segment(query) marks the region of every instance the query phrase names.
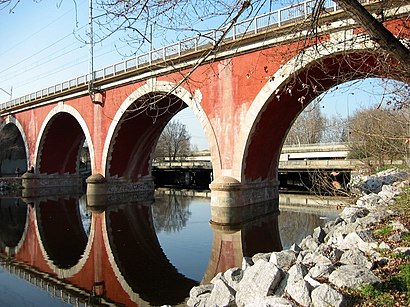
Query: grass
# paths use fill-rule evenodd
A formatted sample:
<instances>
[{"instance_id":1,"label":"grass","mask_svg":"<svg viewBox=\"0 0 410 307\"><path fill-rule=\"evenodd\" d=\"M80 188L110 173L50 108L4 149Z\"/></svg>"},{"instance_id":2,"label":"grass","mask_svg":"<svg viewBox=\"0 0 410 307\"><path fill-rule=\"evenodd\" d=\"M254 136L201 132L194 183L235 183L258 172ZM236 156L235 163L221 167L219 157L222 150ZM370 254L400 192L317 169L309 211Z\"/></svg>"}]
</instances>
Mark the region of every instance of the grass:
<instances>
[{"instance_id":1,"label":"grass","mask_svg":"<svg viewBox=\"0 0 410 307\"><path fill-rule=\"evenodd\" d=\"M386 236L391 235L393 231L393 227L390 225L384 225L383 227L375 231L375 234L381 236Z\"/></svg>"}]
</instances>

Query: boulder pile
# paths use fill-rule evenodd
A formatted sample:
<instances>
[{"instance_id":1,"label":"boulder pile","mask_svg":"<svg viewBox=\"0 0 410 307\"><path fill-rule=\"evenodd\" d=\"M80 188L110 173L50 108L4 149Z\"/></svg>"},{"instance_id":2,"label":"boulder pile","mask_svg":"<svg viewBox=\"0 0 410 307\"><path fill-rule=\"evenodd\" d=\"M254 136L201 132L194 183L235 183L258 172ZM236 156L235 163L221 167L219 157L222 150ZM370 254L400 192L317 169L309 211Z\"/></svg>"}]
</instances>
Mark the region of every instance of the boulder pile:
<instances>
[{"instance_id":1,"label":"boulder pile","mask_svg":"<svg viewBox=\"0 0 410 307\"><path fill-rule=\"evenodd\" d=\"M385 265L388 261L379 251L391 248L384 242L378 243L369 228L379 223L385 218L395 213L388 208L395 198L401 191L401 187L410 184L406 179L409 174L403 175L398 171L390 170L384 174L371 178L365 177L355 182L355 186L362 194L355 204L345 208L336 220L328 222L324 227L317 227L312 234L304 238L299 245L293 244L290 249L277 252L257 254L250 258L244 258L241 268L232 268L222 273L217 274L209 284L194 287L191 291L187 306L344 306L348 305L348 299L340 289L347 288L359 289L362 285L380 283L379 278L371 271L376 267ZM402 234L410 231L397 220L391 224L394 229L399 229ZM397 252L410 254L410 247L403 247L397 248ZM378 189L369 189L369 181L374 182L382 181L381 185L374 184Z\"/></svg>"}]
</instances>

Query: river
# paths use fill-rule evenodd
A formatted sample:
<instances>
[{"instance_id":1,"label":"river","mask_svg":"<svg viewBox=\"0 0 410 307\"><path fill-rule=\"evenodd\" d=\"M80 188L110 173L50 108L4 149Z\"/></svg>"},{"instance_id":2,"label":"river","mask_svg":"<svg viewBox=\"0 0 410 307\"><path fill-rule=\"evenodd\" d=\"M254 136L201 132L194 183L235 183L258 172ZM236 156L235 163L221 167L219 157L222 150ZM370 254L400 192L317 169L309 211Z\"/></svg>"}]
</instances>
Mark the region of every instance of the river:
<instances>
[{"instance_id":1,"label":"river","mask_svg":"<svg viewBox=\"0 0 410 307\"><path fill-rule=\"evenodd\" d=\"M340 200L327 198L321 199L298 195L280 195L280 213L272 212L248 217L231 225L215 225L210 222L210 201L209 197L193 196L173 190L155 194L155 202L130 201L104 209L90 210L84 197L51 198L29 203L17 198L0 198L0 246L1 250L0 277L0 306L53 306L97 304L134 305L144 306L182 303L187 296L190 288L202 281L207 282L218 272L233 266L241 266L243 256L251 256L256 253L288 248L292 243L298 243L316 227L337 216L335 206Z\"/></svg>"}]
</instances>

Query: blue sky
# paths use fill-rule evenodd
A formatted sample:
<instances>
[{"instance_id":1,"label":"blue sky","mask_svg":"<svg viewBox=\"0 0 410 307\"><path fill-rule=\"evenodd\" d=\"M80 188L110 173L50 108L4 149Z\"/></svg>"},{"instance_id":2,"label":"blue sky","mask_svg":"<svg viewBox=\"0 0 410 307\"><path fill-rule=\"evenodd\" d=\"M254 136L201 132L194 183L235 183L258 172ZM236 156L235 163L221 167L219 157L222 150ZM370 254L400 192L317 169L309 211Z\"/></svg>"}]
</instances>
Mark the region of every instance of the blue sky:
<instances>
[{"instance_id":1,"label":"blue sky","mask_svg":"<svg viewBox=\"0 0 410 307\"><path fill-rule=\"evenodd\" d=\"M0 10L0 36L3 40L0 49L0 103L8 100L9 96L4 91L11 93L16 98L52 85L88 73L88 45L84 42L87 38L88 10L88 0L67 1L53 0L36 2L28 0L20 3L11 14L8 8ZM327 95L322 103L322 111L329 116L335 115L345 117L353 114L356 109L370 104L379 103L383 89L375 80L367 80L350 86L340 87L338 91ZM121 38L120 33L101 43L97 43L94 48L94 65L95 69L110 65L124 59L124 55L133 51ZM175 117L189 127L193 142L197 144L199 149L207 149L207 143L202 130L191 111L187 108ZM98 27L94 30L98 33ZM161 44L158 39L157 45Z\"/></svg>"}]
</instances>

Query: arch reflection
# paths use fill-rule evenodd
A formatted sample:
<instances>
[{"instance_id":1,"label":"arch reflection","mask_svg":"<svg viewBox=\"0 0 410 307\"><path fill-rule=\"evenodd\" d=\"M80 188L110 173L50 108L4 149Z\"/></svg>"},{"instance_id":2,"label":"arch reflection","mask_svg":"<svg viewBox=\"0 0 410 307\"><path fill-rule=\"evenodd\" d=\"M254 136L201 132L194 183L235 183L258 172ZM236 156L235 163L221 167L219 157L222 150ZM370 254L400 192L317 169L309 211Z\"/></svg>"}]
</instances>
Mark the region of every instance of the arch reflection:
<instances>
[{"instance_id":1,"label":"arch reflection","mask_svg":"<svg viewBox=\"0 0 410 307\"><path fill-rule=\"evenodd\" d=\"M48 199L44 201L40 201L36 206L37 229L43 246L47 256L53 263L57 267L61 269L67 269L72 267L78 263L85 251L88 239L87 234L84 229L79 207L79 203L77 198L61 199L56 200L52 199Z\"/></svg>"},{"instance_id":2,"label":"arch reflection","mask_svg":"<svg viewBox=\"0 0 410 307\"><path fill-rule=\"evenodd\" d=\"M23 239L23 235L27 226L27 204L21 200L17 198L0 198L0 251L6 251L10 254L14 254L17 248L20 244Z\"/></svg>"},{"instance_id":3,"label":"arch reflection","mask_svg":"<svg viewBox=\"0 0 410 307\"><path fill-rule=\"evenodd\" d=\"M131 203L107 210L106 215L106 223L108 239L112 254L119 271L123 277L125 282L134 292L138 293L141 299L154 305L171 304L177 304L184 301L191 288L198 283L190 279L179 273L177 269L169 262L160 245L155 232L150 206L139 203Z\"/></svg>"},{"instance_id":4,"label":"arch reflection","mask_svg":"<svg viewBox=\"0 0 410 307\"><path fill-rule=\"evenodd\" d=\"M190 218L189 202L186 197L173 193L168 197L164 197L156 204L137 200L126 203L111 203L104 207L92 208L87 206L86 199L75 197L25 200L34 205L28 206L18 201L21 205L14 208L17 200L2 202L0 221L0 236L2 244L0 257L13 257L13 264L17 267L32 268L34 277L40 271L48 283L65 290L79 300L99 304L120 304L126 306L145 306L171 304L184 304L192 287L198 284L194 279L188 278L177 269L161 245L155 227L174 231L186 226L185 224ZM241 266L242 258L260 252L267 252L281 249L278 227L278 213L272 203L261 206L245 208L235 208L225 211L225 223L212 221L209 231L213 233L211 256L206 267L206 259L203 266L205 273L199 278L206 282L219 272L234 266ZM12 254L7 254L3 247L7 244L13 246L21 246ZM204 200L205 206L201 207L200 213L210 209ZM209 221L207 217L204 226L209 226ZM197 240L194 244L203 243ZM206 240L202 235L200 240Z\"/></svg>"}]
</instances>

